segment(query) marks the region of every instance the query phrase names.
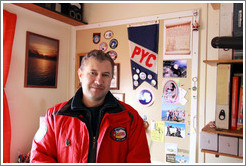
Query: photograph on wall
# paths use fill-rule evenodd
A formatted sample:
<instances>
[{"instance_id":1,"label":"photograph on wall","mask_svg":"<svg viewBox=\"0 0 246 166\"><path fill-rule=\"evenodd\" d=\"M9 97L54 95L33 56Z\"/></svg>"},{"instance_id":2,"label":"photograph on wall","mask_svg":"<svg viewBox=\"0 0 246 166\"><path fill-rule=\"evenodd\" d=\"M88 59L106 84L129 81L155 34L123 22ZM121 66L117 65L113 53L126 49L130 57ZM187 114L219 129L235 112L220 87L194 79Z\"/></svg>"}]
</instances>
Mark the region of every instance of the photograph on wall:
<instances>
[{"instance_id":1,"label":"photograph on wall","mask_svg":"<svg viewBox=\"0 0 246 166\"><path fill-rule=\"evenodd\" d=\"M165 143L165 150L166 158L166 162L175 163L177 153L178 145L179 144L169 143Z\"/></svg>"},{"instance_id":2,"label":"photograph on wall","mask_svg":"<svg viewBox=\"0 0 246 166\"><path fill-rule=\"evenodd\" d=\"M162 104L162 120L165 121L172 121L184 123L185 121L185 106L181 105L166 104Z\"/></svg>"},{"instance_id":3,"label":"photograph on wall","mask_svg":"<svg viewBox=\"0 0 246 166\"><path fill-rule=\"evenodd\" d=\"M180 155L176 155L175 158L175 163L189 163L189 157L188 156Z\"/></svg>"},{"instance_id":4,"label":"photograph on wall","mask_svg":"<svg viewBox=\"0 0 246 166\"><path fill-rule=\"evenodd\" d=\"M172 80L166 80L165 78L164 83L163 91L162 102L165 103L178 103L179 101L179 87L176 81Z\"/></svg>"},{"instance_id":5,"label":"photograph on wall","mask_svg":"<svg viewBox=\"0 0 246 166\"><path fill-rule=\"evenodd\" d=\"M185 138L185 124L178 123L166 122L165 123L165 135L168 136L181 138Z\"/></svg>"},{"instance_id":6,"label":"photograph on wall","mask_svg":"<svg viewBox=\"0 0 246 166\"><path fill-rule=\"evenodd\" d=\"M26 52L25 73L25 81L24 86L27 87L31 87L56 88L57 86L58 61L59 51L59 40L44 36L30 32L27 32L26 45Z\"/></svg>"},{"instance_id":7,"label":"photograph on wall","mask_svg":"<svg viewBox=\"0 0 246 166\"><path fill-rule=\"evenodd\" d=\"M187 60L171 60L173 61L169 60L171 61L163 61L163 78L186 78L187 74Z\"/></svg>"},{"instance_id":8,"label":"photograph on wall","mask_svg":"<svg viewBox=\"0 0 246 166\"><path fill-rule=\"evenodd\" d=\"M163 58L166 59L176 59L187 58L191 58L192 46L192 27L191 23L192 21L192 17L185 17L187 18L183 18L168 20L164 21L164 54Z\"/></svg>"}]
</instances>

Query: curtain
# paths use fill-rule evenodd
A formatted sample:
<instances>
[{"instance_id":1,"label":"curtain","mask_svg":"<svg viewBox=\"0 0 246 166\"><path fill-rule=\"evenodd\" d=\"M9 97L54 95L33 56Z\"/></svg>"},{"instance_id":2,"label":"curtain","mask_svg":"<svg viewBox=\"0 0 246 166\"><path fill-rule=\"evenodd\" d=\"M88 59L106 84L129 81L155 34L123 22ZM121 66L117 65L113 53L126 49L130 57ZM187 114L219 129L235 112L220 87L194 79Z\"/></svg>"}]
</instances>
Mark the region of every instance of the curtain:
<instances>
[{"instance_id":1,"label":"curtain","mask_svg":"<svg viewBox=\"0 0 246 166\"><path fill-rule=\"evenodd\" d=\"M17 17L16 15L5 10L3 10L3 162L6 163L10 162L10 154L11 134L11 125L10 120L9 109L7 99L4 88L7 80L10 64L12 49L14 36L15 32L16 22Z\"/></svg>"}]
</instances>

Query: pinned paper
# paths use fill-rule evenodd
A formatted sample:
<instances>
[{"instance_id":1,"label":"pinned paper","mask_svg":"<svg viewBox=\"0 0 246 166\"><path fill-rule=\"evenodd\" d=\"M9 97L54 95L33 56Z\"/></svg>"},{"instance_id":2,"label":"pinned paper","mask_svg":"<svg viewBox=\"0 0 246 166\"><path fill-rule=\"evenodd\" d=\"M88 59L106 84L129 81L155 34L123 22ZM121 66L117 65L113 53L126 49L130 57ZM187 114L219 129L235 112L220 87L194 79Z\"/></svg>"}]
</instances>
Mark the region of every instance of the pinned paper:
<instances>
[{"instance_id":1,"label":"pinned paper","mask_svg":"<svg viewBox=\"0 0 246 166\"><path fill-rule=\"evenodd\" d=\"M156 121L155 124L155 129L152 129L153 127L151 123L151 140L154 141L163 142L164 140L164 121Z\"/></svg>"}]
</instances>

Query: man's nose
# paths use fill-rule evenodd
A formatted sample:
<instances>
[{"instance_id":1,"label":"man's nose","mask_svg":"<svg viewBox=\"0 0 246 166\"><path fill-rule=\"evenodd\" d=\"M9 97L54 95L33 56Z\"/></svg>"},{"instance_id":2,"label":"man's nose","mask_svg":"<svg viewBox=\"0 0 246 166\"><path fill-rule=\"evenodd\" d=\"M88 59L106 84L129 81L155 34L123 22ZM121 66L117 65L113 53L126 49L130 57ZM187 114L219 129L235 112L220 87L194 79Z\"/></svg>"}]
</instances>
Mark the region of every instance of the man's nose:
<instances>
[{"instance_id":1,"label":"man's nose","mask_svg":"<svg viewBox=\"0 0 246 166\"><path fill-rule=\"evenodd\" d=\"M95 82L99 85L103 84L103 79L102 75L98 74L96 77Z\"/></svg>"}]
</instances>

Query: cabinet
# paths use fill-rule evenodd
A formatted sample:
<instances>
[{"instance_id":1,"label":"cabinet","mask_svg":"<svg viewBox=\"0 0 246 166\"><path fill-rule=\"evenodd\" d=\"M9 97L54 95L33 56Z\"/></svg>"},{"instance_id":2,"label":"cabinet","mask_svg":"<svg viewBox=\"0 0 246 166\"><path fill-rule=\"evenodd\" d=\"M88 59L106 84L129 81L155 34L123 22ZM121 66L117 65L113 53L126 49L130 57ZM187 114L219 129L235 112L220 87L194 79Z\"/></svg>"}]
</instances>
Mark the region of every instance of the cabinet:
<instances>
[{"instance_id":1,"label":"cabinet","mask_svg":"<svg viewBox=\"0 0 246 166\"><path fill-rule=\"evenodd\" d=\"M45 8L32 3L13 3L13 4L21 7L38 13L49 17L63 22L74 26L84 25L88 23L77 21L79 20L73 19L73 18L66 15L64 15L55 11L50 10Z\"/></svg>"},{"instance_id":2,"label":"cabinet","mask_svg":"<svg viewBox=\"0 0 246 166\"><path fill-rule=\"evenodd\" d=\"M202 128L202 132L205 132L212 133L220 135L236 137L241 138L243 138L243 131L235 130L217 129L214 127L213 122L211 122L206 125L206 126ZM235 64L241 65L243 64L243 60L241 59L237 59L239 60L204 60L203 62L209 65L215 65L223 63ZM244 158L236 155L232 155L223 153L219 153L218 151L214 151L205 149L201 149L201 152L215 154L216 157L219 157L220 155L224 156L233 157L241 159L243 159Z\"/></svg>"}]
</instances>

